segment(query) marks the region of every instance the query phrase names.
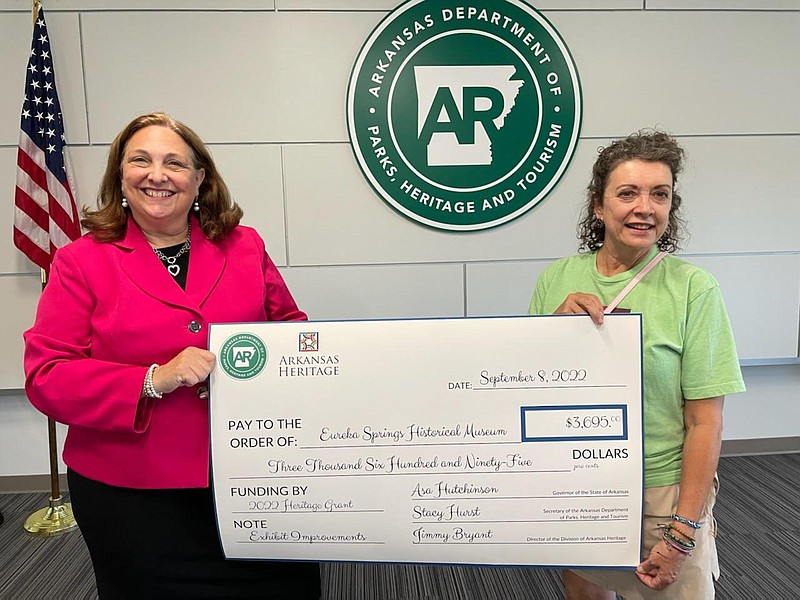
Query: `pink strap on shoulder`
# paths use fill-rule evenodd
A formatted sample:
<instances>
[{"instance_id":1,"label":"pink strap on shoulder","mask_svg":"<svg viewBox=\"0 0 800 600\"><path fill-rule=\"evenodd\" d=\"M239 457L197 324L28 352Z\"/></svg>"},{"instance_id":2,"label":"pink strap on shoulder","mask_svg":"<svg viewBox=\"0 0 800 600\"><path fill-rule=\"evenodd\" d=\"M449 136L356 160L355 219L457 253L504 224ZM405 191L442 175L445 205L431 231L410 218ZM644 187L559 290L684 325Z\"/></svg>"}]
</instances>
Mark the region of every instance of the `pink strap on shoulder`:
<instances>
[{"instance_id":1,"label":"pink strap on shoulder","mask_svg":"<svg viewBox=\"0 0 800 600\"><path fill-rule=\"evenodd\" d=\"M611 314L613 311L623 299L644 277L647 273L655 267L667 253L663 251L657 254L628 284L604 310L604 314Z\"/></svg>"}]
</instances>

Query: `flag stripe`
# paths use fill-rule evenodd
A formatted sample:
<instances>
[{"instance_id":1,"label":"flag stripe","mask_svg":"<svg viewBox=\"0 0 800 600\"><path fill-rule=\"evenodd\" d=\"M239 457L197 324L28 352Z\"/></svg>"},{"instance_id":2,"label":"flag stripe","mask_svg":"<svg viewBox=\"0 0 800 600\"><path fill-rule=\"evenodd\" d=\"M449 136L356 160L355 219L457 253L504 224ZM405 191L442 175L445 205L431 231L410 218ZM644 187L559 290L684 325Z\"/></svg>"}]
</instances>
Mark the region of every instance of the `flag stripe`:
<instances>
[{"instance_id":1,"label":"flag stripe","mask_svg":"<svg viewBox=\"0 0 800 600\"><path fill-rule=\"evenodd\" d=\"M23 189L18 186L15 192L15 225L17 225L16 221L17 217L21 219L23 215L32 222L31 226L35 226L41 229L45 232L49 229L49 215L46 204L43 208ZM27 228L20 227L20 229L26 230Z\"/></svg>"},{"instance_id":2,"label":"flag stripe","mask_svg":"<svg viewBox=\"0 0 800 600\"><path fill-rule=\"evenodd\" d=\"M72 199L61 183L54 178L49 172L45 172L41 167L41 162L34 160L20 148L18 154L17 191L20 196L16 198L18 207L43 229L58 238L53 241L56 248L65 245L75 237L74 231L77 220L77 214L68 214L64 212L63 198ZM35 157L38 149L34 147L33 152ZM23 231L28 231L27 227L19 227ZM55 195L62 196L60 201ZM73 200L70 207L75 207ZM49 193L55 191L56 195Z\"/></svg>"},{"instance_id":3,"label":"flag stripe","mask_svg":"<svg viewBox=\"0 0 800 600\"><path fill-rule=\"evenodd\" d=\"M58 248L62 247L73 241L73 238L57 223L55 219L51 219L50 223L49 234L51 246L53 252ZM54 215L51 211L51 217ZM72 223L70 220L70 226Z\"/></svg>"},{"instance_id":4,"label":"flag stripe","mask_svg":"<svg viewBox=\"0 0 800 600\"><path fill-rule=\"evenodd\" d=\"M43 188L48 189L66 215L71 220L78 215L75 209L75 203L71 191L66 187L67 181L63 182L56 178L48 169L44 152L24 132L20 132L20 149L35 165L39 167L39 172L46 178L43 180L37 179L37 183Z\"/></svg>"},{"instance_id":5,"label":"flag stripe","mask_svg":"<svg viewBox=\"0 0 800 600\"><path fill-rule=\"evenodd\" d=\"M77 221L77 215L67 215L58 201L48 191L62 184L39 172L50 187L43 189L29 176L30 170L17 172L17 186L15 200L17 211L15 215L15 222L25 217L31 222L27 225L16 223L21 231L28 232L32 235L43 236L46 241L48 233L53 238L52 242L56 248L64 246L75 238L74 232ZM31 227L38 227L41 231L37 234L31 231ZM49 250L50 244L49 240L45 245ZM42 246L41 241L36 241L37 245Z\"/></svg>"},{"instance_id":6,"label":"flag stripe","mask_svg":"<svg viewBox=\"0 0 800 600\"><path fill-rule=\"evenodd\" d=\"M33 159L20 148L18 151L17 164L19 168L17 172L17 187L25 191L30 198L34 200L36 204L46 212L49 206L49 195L47 191L47 177L45 171L37 165Z\"/></svg>"},{"instance_id":7,"label":"flag stripe","mask_svg":"<svg viewBox=\"0 0 800 600\"><path fill-rule=\"evenodd\" d=\"M21 210L18 205L15 209L15 230L29 238L31 242L45 252L49 253L50 249L50 242L48 232L41 225L30 218L29 214Z\"/></svg>"},{"instance_id":8,"label":"flag stripe","mask_svg":"<svg viewBox=\"0 0 800 600\"><path fill-rule=\"evenodd\" d=\"M47 251L42 250L39 246L35 244L27 234L23 232L15 226L14 229L14 240L15 246L19 249L34 263L42 269L48 270L50 262L50 253L49 242Z\"/></svg>"}]
</instances>

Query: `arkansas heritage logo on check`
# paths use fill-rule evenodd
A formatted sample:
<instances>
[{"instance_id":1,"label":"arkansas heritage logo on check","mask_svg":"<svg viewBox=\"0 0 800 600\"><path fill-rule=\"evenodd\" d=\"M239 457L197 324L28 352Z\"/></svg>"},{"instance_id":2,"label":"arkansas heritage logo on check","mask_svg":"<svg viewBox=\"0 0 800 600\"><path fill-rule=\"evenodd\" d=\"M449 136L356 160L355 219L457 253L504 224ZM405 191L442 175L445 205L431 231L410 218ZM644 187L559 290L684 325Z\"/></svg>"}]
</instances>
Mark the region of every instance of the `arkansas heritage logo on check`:
<instances>
[{"instance_id":1,"label":"arkansas heritage logo on check","mask_svg":"<svg viewBox=\"0 0 800 600\"><path fill-rule=\"evenodd\" d=\"M223 371L232 378L242 380L253 378L261 372L267 364L268 354L265 344L259 337L249 333L239 333L228 338L222 346L220 353L220 363Z\"/></svg>"},{"instance_id":2,"label":"arkansas heritage logo on check","mask_svg":"<svg viewBox=\"0 0 800 600\"><path fill-rule=\"evenodd\" d=\"M301 332L299 335L299 352L315 352L319 351L319 332Z\"/></svg>"},{"instance_id":3,"label":"arkansas heritage logo on check","mask_svg":"<svg viewBox=\"0 0 800 600\"><path fill-rule=\"evenodd\" d=\"M577 71L565 42L545 18L522 0L486 0L472 7L439 0L410 0L388 15L371 34L356 59L348 88L347 109L349 136L359 166L374 189L391 206L409 218L432 227L456 231L479 230L499 225L520 216L541 201L554 187L567 168L576 147L581 123L581 95Z\"/></svg>"}]
</instances>

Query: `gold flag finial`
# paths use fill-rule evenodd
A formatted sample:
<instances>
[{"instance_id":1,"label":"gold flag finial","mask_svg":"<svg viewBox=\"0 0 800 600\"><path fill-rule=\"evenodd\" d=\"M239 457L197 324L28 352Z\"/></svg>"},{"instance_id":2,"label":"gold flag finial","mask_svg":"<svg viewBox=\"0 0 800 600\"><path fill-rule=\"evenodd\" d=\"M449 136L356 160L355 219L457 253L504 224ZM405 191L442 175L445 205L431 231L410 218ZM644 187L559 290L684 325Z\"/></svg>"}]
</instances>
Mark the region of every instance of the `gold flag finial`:
<instances>
[{"instance_id":1,"label":"gold flag finial","mask_svg":"<svg viewBox=\"0 0 800 600\"><path fill-rule=\"evenodd\" d=\"M38 17L39 10L41 6L40 0L32 0L32 21L34 28Z\"/></svg>"}]
</instances>

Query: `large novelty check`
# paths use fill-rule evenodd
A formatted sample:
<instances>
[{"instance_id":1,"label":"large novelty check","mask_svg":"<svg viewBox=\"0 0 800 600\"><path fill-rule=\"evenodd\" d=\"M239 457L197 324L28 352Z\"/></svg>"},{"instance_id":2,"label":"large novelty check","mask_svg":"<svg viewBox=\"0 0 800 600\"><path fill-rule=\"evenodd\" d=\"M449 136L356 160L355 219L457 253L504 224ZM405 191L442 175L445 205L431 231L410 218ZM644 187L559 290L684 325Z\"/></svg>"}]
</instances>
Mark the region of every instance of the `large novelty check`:
<instances>
[{"instance_id":1,"label":"large novelty check","mask_svg":"<svg viewBox=\"0 0 800 600\"><path fill-rule=\"evenodd\" d=\"M587 316L563 316L211 325L210 349L219 357L210 384L213 481L219 529L226 557L243 558L511 565L635 567L640 561L642 494L642 392L640 315L609 315L599 328Z\"/></svg>"}]
</instances>

